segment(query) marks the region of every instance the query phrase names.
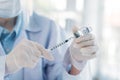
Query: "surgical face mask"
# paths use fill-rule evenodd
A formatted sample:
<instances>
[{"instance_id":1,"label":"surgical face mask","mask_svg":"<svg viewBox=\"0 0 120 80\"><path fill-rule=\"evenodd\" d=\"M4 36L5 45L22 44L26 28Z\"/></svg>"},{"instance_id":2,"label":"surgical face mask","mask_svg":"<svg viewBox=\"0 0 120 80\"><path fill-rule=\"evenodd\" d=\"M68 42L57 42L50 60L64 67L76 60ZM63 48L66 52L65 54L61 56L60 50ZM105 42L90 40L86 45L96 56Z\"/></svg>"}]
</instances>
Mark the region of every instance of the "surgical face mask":
<instances>
[{"instance_id":1,"label":"surgical face mask","mask_svg":"<svg viewBox=\"0 0 120 80\"><path fill-rule=\"evenodd\" d=\"M18 15L21 11L21 7L20 0L0 0L0 17L3 18L12 18Z\"/></svg>"}]
</instances>

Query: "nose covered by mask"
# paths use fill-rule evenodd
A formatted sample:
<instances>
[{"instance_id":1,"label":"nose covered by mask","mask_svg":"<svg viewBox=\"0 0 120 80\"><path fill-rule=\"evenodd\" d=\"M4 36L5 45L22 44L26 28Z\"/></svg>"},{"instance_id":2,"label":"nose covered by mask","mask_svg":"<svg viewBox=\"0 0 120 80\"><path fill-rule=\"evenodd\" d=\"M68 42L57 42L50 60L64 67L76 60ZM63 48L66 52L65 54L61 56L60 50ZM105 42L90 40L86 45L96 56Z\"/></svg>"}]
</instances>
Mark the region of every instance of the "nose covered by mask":
<instances>
[{"instance_id":1,"label":"nose covered by mask","mask_svg":"<svg viewBox=\"0 0 120 80\"><path fill-rule=\"evenodd\" d=\"M12 18L18 15L21 11L21 7L20 0L0 0L0 17L3 18Z\"/></svg>"}]
</instances>

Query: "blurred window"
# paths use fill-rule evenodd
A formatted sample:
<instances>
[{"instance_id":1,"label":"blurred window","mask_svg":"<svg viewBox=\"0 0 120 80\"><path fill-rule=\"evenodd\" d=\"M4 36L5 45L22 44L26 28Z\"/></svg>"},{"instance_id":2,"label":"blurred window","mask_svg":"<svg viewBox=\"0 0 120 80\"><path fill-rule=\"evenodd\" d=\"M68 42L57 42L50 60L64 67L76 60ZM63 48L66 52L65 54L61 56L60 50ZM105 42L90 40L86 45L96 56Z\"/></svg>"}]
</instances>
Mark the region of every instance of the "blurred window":
<instances>
[{"instance_id":1,"label":"blurred window","mask_svg":"<svg viewBox=\"0 0 120 80\"><path fill-rule=\"evenodd\" d=\"M74 24L77 23L81 24L82 20L82 16L83 8L84 0L34 0L34 10L38 12L40 14L48 17L56 21L56 23L58 23L61 27L66 29L68 32Z\"/></svg>"},{"instance_id":2,"label":"blurred window","mask_svg":"<svg viewBox=\"0 0 120 80\"><path fill-rule=\"evenodd\" d=\"M107 75L103 77L105 77L105 79L110 80L120 80L120 61L119 63L120 59L120 0L105 0L104 3L104 12L103 21L104 19L103 24L104 24L103 31L103 35L102 33L103 37L104 53L103 53L101 61L103 65L101 65L101 72L103 75Z\"/></svg>"}]
</instances>

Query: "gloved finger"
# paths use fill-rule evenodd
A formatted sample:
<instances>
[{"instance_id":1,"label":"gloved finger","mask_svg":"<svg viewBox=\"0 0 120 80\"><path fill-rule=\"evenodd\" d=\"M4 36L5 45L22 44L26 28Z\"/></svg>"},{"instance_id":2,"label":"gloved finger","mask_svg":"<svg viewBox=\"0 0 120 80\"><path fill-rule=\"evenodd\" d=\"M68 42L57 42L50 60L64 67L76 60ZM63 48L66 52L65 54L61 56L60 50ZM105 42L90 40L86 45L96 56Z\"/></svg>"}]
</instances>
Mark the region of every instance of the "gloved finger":
<instances>
[{"instance_id":1,"label":"gloved finger","mask_svg":"<svg viewBox=\"0 0 120 80\"><path fill-rule=\"evenodd\" d=\"M28 68L33 68L33 67L36 63L37 62L35 56L31 55L32 54L27 54L26 57L26 61L23 62L22 60L22 66Z\"/></svg>"},{"instance_id":2,"label":"gloved finger","mask_svg":"<svg viewBox=\"0 0 120 80\"><path fill-rule=\"evenodd\" d=\"M29 51L27 55L29 56L29 66L34 65L32 64L37 64L37 62L38 62L41 55L37 55L42 53L39 51L34 43L35 42L31 42L31 45L33 46L30 46L27 48Z\"/></svg>"},{"instance_id":3,"label":"gloved finger","mask_svg":"<svg viewBox=\"0 0 120 80\"><path fill-rule=\"evenodd\" d=\"M37 46L37 43L36 42L32 43L34 42L31 43L32 45L31 49L32 47L31 51L32 49L32 54L38 58L42 57L41 56L41 50L40 52Z\"/></svg>"},{"instance_id":4,"label":"gloved finger","mask_svg":"<svg viewBox=\"0 0 120 80\"><path fill-rule=\"evenodd\" d=\"M24 39L21 40L19 44L24 45L29 44L29 40L24 38Z\"/></svg>"},{"instance_id":5,"label":"gloved finger","mask_svg":"<svg viewBox=\"0 0 120 80\"><path fill-rule=\"evenodd\" d=\"M82 61L91 59L96 57L96 54L91 54L93 55L88 54L78 53L80 54L72 55L74 59L76 59L78 61Z\"/></svg>"},{"instance_id":6,"label":"gloved finger","mask_svg":"<svg viewBox=\"0 0 120 80\"><path fill-rule=\"evenodd\" d=\"M95 39L94 35L92 34L87 34L89 35L82 36L78 38L75 39L75 42L78 43L79 43L91 40Z\"/></svg>"},{"instance_id":7,"label":"gloved finger","mask_svg":"<svg viewBox=\"0 0 120 80\"><path fill-rule=\"evenodd\" d=\"M29 48L29 52L30 54L39 58L41 57L41 53L37 47L37 45L38 43L25 39L23 40L24 42L24 47L25 45L28 50Z\"/></svg>"},{"instance_id":8,"label":"gloved finger","mask_svg":"<svg viewBox=\"0 0 120 80\"><path fill-rule=\"evenodd\" d=\"M77 48L82 48L90 46L92 46L96 45L95 40L88 40L90 41L86 41L76 44L74 44L74 47Z\"/></svg>"},{"instance_id":9,"label":"gloved finger","mask_svg":"<svg viewBox=\"0 0 120 80\"><path fill-rule=\"evenodd\" d=\"M37 43L27 39L23 39L20 43L25 46L30 47L34 47L34 43Z\"/></svg>"},{"instance_id":10,"label":"gloved finger","mask_svg":"<svg viewBox=\"0 0 120 80\"><path fill-rule=\"evenodd\" d=\"M23 39L19 44L19 46L24 46L26 48L23 50L29 49L27 50L32 50L30 49L34 47L34 44L33 46L32 41L25 39Z\"/></svg>"},{"instance_id":11,"label":"gloved finger","mask_svg":"<svg viewBox=\"0 0 120 80\"><path fill-rule=\"evenodd\" d=\"M32 62L37 63L39 61L40 57L40 56L35 55L38 53L32 53L31 58Z\"/></svg>"},{"instance_id":12,"label":"gloved finger","mask_svg":"<svg viewBox=\"0 0 120 80\"><path fill-rule=\"evenodd\" d=\"M46 50L45 50L41 53L43 53L43 58L47 59L51 61L55 60L54 59L53 55Z\"/></svg>"},{"instance_id":13,"label":"gloved finger","mask_svg":"<svg viewBox=\"0 0 120 80\"><path fill-rule=\"evenodd\" d=\"M33 69L37 64L38 63L36 63L33 64L27 68Z\"/></svg>"},{"instance_id":14,"label":"gloved finger","mask_svg":"<svg viewBox=\"0 0 120 80\"><path fill-rule=\"evenodd\" d=\"M82 61L80 60L85 61L92 59L96 57L96 54L92 55L81 55L81 56L78 60Z\"/></svg>"},{"instance_id":15,"label":"gloved finger","mask_svg":"<svg viewBox=\"0 0 120 80\"><path fill-rule=\"evenodd\" d=\"M49 51L45 49L42 45L36 44L38 48L41 52L42 57L48 60L53 61L54 59L53 55L49 53Z\"/></svg>"},{"instance_id":16,"label":"gloved finger","mask_svg":"<svg viewBox=\"0 0 120 80\"><path fill-rule=\"evenodd\" d=\"M98 50L97 46L88 46L90 47L85 47L80 49L80 51L82 54L83 55L90 55L90 56L94 55L97 51Z\"/></svg>"},{"instance_id":17,"label":"gloved finger","mask_svg":"<svg viewBox=\"0 0 120 80\"><path fill-rule=\"evenodd\" d=\"M34 50L33 52L36 50L36 54L35 55L39 57L42 56L47 59L51 61L52 60L54 59L51 53L50 55L46 49L45 50L43 46L35 42L25 39L23 41L27 43L26 46L27 44L31 47L28 48L34 47L33 51ZM35 48L36 48L36 49L35 49Z\"/></svg>"},{"instance_id":18,"label":"gloved finger","mask_svg":"<svg viewBox=\"0 0 120 80\"><path fill-rule=\"evenodd\" d=\"M38 57L31 55L30 57L29 64L27 64L28 66L26 67L30 68L34 68L38 62L40 57Z\"/></svg>"}]
</instances>

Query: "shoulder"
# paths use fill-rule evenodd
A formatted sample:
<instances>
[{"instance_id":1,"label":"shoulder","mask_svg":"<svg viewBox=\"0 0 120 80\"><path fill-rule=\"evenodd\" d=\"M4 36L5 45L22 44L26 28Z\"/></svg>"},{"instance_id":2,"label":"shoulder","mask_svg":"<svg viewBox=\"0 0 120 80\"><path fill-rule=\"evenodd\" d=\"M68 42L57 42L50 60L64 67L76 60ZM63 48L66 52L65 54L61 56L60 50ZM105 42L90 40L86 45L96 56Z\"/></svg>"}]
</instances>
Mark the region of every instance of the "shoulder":
<instances>
[{"instance_id":1,"label":"shoulder","mask_svg":"<svg viewBox=\"0 0 120 80\"><path fill-rule=\"evenodd\" d=\"M28 31L32 32L36 32L41 30L45 31L43 30L49 30L47 31L53 30L54 27L54 30L57 29L57 26L53 20L48 18L44 16L40 16L42 15L36 13L35 11L32 15L33 16L30 16L29 20L29 24L27 28Z\"/></svg>"},{"instance_id":2,"label":"shoulder","mask_svg":"<svg viewBox=\"0 0 120 80\"><path fill-rule=\"evenodd\" d=\"M44 25L48 26L56 22L54 22L54 21L46 17L34 12L32 16L30 18L30 23L33 22L37 24L42 26L42 25L46 26Z\"/></svg>"},{"instance_id":3,"label":"shoulder","mask_svg":"<svg viewBox=\"0 0 120 80\"><path fill-rule=\"evenodd\" d=\"M42 30L47 29L45 30L51 29L49 30L53 29L54 26L54 29L58 27L57 26L53 20L41 15L36 13L35 11L32 15L31 17L30 15L29 28L29 29L33 29L29 31L35 30L33 31L38 31L42 29Z\"/></svg>"},{"instance_id":4,"label":"shoulder","mask_svg":"<svg viewBox=\"0 0 120 80\"><path fill-rule=\"evenodd\" d=\"M36 20L48 22L51 21L50 19L37 13L35 12L34 12L30 19L36 19Z\"/></svg>"}]
</instances>

